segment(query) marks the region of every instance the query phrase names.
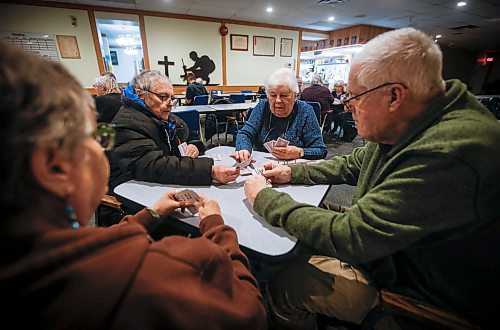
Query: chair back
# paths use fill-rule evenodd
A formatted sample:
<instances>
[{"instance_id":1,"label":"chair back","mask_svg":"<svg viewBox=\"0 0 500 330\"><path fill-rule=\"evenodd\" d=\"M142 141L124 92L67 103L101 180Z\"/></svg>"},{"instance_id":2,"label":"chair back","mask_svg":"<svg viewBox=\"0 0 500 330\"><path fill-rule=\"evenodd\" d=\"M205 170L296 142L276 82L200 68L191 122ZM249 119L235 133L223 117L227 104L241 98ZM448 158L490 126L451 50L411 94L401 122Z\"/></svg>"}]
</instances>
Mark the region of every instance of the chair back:
<instances>
[{"instance_id":1,"label":"chair back","mask_svg":"<svg viewBox=\"0 0 500 330\"><path fill-rule=\"evenodd\" d=\"M208 105L209 100L209 96L207 95L197 95L199 96L195 96L193 101L193 105Z\"/></svg>"},{"instance_id":2,"label":"chair back","mask_svg":"<svg viewBox=\"0 0 500 330\"><path fill-rule=\"evenodd\" d=\"M320 126L321 124L321 106L319 102L305 101L303 101L312 106L319 124Z\"/></svg>"},{"instance_id":3,"label":"chair back","mask_svg":"<svg viewBox=\"0 0 500 330\"><path fill-rule=\"evenodd\" d=\"M187 110L185 111L177 111L176 110L175 115L183 120L187 125L189 129L190 136L190 140L199 140L200 138L200 131L201 133L200 124L200 118L199 114L197 110Z\"/></svg>"},{"instance_id":4,"label":"chair back","mask_svg":"<svg viewBox=\"0 0 500 330\"><path fill-rule=\"evenodd\" d=\"M221 90L211 90L210 92L210 96L212 100L216 100L221 98L222 97L217 94L221 94L224 92Z\"/></svg>"},{"instance_id":5,"label":"chair back","mask_svg":"<svg viewBox=\"0 0 500 330\"><path fill-rule=\"evenodd\" d=\"M245 103L245 95L243 94L230 94L230 100L234 103Z\"/></svg>"},{"instance_id":6,"label":"chair back","mask_svg":"<svg viewBox=\"0 0 500 330\"><path fill-rule=\"evenodd\" d=\"M245 94L251 94L254 92L251 90L241 90L240 93ZM254 96L250 95L245 95L245 100L252 100Z\"/></svg>"}]
</instances>

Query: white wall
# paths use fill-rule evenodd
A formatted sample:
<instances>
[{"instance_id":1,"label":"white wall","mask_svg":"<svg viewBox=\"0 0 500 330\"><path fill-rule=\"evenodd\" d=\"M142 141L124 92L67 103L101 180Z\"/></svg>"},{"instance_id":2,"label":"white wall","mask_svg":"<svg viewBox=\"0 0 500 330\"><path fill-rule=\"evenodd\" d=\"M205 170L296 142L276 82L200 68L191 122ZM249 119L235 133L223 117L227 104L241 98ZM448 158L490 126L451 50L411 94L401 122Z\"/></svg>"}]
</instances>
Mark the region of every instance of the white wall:
<instances>
[{"instance_id":1,"label":"white wall","mask_svg":"<svg viewBox=\"0 0 500 330\"><path fill-rule=\"evenodd\" d=\"M295 71L297 61L299 32L296 31L259 27L231 24L227 24L229 32L226 37L226 63L227 85L263 85L265 80L270 73L275 70L286 66L286 64L291 64L291 69ZM265 56L253 56L253 36L275 37L275 54L273 57ZM248 35L248 51L239 51L231 50L230 45L230 34L237 34ZM281 38L289 38L293 39L292 52L292 57L280 57L280 46Z\"/></svg>"},{"instance_id":2,"label":"white wall","mask_svg":"<svg viewBox=\"0 0 500 330\"><path fill-rule=\"evenodd\" d=\"M37 6L16 5L0 3L0 31L5 32L23 32L44 33L56 35L65 35L76 36L81 58L81 59L62 59L58 49L61 64L65 66L80 82L84 86L88 87L92 85L99 74L99 70L87 11L81 10L52 8ZM72 26L70 16L75 16L77 19L77 27Z\"/></svg>"},{"instance_id":3,"label":"white wall","mask_svg":"<svg viewBox=\"0 0 500 330\"><path fill-rule=\"evenodd\" d=\"M145 16L145 27L148 47L150 67L153 70L158 70L163 73L166 66L158 65L158 61L163 61L164 56L168 56L168 60L176 64L169 67L169 77L174 84L186 84L179 76L184 74L182 67L182 58L187 68L191 67L194 63L189 56L190 51L196 51L199 57L206 55L214 61L216 67L214 72L210 73L210 84L222 84L222 60L221 37L218 31L221 24L213 22L203 22L188 20L157 17Z\"/></svg>"},{"instance_id":4,"label":"white wall","mask_svg":"<svg viewBox=\"0 0 500 330\"><path fill-rule=\"evenodd\" d=\"M125 48L110 48L111 51L116 51L118 61L118 65L113 65L113 73L117 76L117 81L127 83L131 81L133 77L137 74L142 70L141 66L141 62L143 58L142 52L142 48L138 49L138 55L128 55L124 53Z\"/></svg>"}]
</instances>

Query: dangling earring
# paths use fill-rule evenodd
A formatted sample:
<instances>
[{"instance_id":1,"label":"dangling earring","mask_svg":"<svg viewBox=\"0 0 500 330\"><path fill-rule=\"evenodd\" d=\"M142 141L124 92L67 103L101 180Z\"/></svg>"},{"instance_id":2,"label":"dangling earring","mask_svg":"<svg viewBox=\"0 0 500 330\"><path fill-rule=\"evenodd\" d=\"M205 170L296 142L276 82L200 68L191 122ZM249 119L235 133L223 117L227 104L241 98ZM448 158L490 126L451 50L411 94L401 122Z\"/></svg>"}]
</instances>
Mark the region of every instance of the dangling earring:
<instances>
[{"instance_id":1,"label":"dangling earring","mask_svg":"<svg viewBox=\"0 0 500 330\"><path fill-rule=\"evenodd\" d=\"M70 220L71 226L74 230L75 229L79 228L80 226L77 220L76 214L73 208L70 204L68 204L66 209L68 217L69 222Z\"/></svg>"}]
</instances>

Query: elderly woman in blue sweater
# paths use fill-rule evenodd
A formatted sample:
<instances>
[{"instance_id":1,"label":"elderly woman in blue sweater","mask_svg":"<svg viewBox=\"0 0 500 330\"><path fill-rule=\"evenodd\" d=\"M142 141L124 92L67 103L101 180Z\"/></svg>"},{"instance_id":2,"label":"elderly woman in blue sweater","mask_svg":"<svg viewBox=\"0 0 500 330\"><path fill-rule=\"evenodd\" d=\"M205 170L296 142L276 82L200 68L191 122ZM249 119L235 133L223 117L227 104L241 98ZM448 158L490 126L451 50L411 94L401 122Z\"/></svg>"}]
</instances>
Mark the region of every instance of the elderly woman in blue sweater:
<instances>
[{"instance_id":1,"label":"elderly woman in blue sweater","mask_svg":"<svg viewBox=\"0 0 500 330\"><path fill-rule=\"evenodd\" d=\"M281 138L289 141L289 145L285 147L273 147L271 154L279 159L290 160L299 158L312 159L322 159L326 157L327 150L323 140L319 124L312 107L306 103L296 99L298 88L295 72L290 69L282 68L273 72L268 78L265 85L267 100L263 99L252 111L250 116L244 126L238 133L236 143L236 152L231 156L239 162L250 158L252 150L267 151L263 144L267 142Z\"/></svg>"}]
</instances>

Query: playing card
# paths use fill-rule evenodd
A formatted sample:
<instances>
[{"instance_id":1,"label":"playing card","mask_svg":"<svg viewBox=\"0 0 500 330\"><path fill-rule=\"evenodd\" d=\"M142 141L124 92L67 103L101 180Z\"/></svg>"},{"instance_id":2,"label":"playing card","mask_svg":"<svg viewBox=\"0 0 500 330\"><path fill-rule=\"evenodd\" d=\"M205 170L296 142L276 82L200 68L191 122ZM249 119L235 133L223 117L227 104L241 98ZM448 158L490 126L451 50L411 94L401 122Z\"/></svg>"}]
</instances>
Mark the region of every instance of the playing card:
<instances>
[{"instance_id":1,"label":"playing card","mask_svg":"<svg viewBox=\"0 0 500 330\"><path fill-rule=\"evenodd\" d=\"M233 167L244 168L248 166L252 161L252 158L250 158L246 160L241 162L236 162L234 165L233 163Z\"/></svg>"},{"instance_id":2,"label":"playing card","mask_svg":"<svg viewBox=\"0 0 500 330\"><path fill-rule=\"evenodd\" d=\"M185 142L184 142L178 146L179 151L181 156L185 156L186 154L187 147L187 143Z\"/></svg>"},{"instance_id":3,"label":"playing card","mask_svg":"<svg viewBox=\"0 0 500 330\"><path fill-rule=\"evenodd\" d=\"M174 196L176 200L181 202L181 201L193 203L197 202L201 200L197 193L189 189L184 189L184 190L177 192L176 192ZM191 206L187 207L187 208L193 216L194 215L198 212L198 208L194 205Z\"/></svg>"},{"instance_id":4,"label":"playing card","mask_svg":"<svg viewBox=\"0 0 500 330\"><path fill-rule=\"evenodd\" d=\"M213 161L221 161L221 158L220 154L216 154L208 156L213 159L215 160Z\"/></svg>"},{"instance_id":5,"label":"playing card","mask_svg":"<svg viewBox=\"0 0 500 330\"><path fill-rule=\"evenodd\" d=\"M272 150L275 146L276 142L276 140L272 140L270 141L271 143L271 148Z\"/></svg>"},{"instance_id":6,"label":"playing card","mask_svg":"<svg viewBox=\"0 0 500 330\"><path fill-rule=\"evenodd\" d=\"M275 147L287 147L289 143L289 141L280 137L279 137L274 146Z\"/></svg>"},{"instance_id":7,"label":"playing card","mask_svg":"<svg viewBox=\"0 0 500 330\"><path fill-rule=\"evenodd\" d=\"M271 143L272 145L271 141L269 141L263 144L264 146L268 151L270 153L272 152L272 148Z\"/></svg>"}]
</instances>

